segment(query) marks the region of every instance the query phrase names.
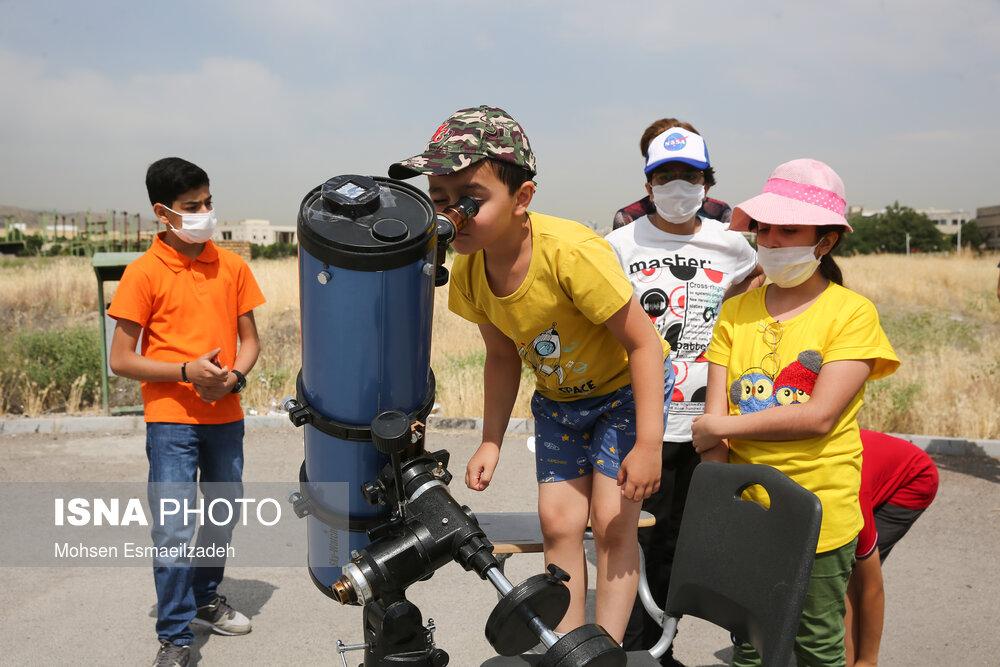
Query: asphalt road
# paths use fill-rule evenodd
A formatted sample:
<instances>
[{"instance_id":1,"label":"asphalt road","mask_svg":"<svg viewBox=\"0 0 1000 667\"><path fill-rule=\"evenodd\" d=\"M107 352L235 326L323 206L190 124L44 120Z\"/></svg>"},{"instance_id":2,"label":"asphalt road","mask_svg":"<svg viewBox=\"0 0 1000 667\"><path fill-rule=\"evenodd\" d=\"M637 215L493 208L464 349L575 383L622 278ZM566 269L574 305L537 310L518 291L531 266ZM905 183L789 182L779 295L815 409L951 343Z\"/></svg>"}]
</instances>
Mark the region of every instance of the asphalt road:
<instances>
[{"instance_id":1,"label":"asphalt road","mask_svg":"<svg viewBox=\"0 0 1000 667\"><path fill-rule=\"evenodd\" d=\"M1000 614L1000 577L997 573L997 555L1000 551L1000 461L994 458L935 455L942 479L937 499L893 552L885 566L887 606L881 665L996 665L997 618ZM155 595L149 567L4 567L0 603L5 629L0 664L149 664L157 648L154 629ZM254 631L245 637L222 637L197 630L193 656L198 664L287 665L318 664L338 665L335 642L358 643L362 636L360 607L343 607L320 593L302 567L230 567L220 592L253 619ZM143 481L147 473L143 432L113 433L98 430L78 433L0 435L0 482ZM482 631L497 598L492 586L454 564L442 568L430 580L413 585L406 593L437 626L436 642L451 655L451 665L471 667L494 655ZM536 497L532 460L523 435L509 436L493 485L485 493L472 493L460 482L464 464L479 442L474 431L430 430L427 449L448 449L452 454L453 496L476 511L532 511ZM303 455L301 433L289 425L247 430L245 480L249 482L285 482L294 487ZM675 645L676 656L688 666L728 665L729 641L727 632L697 619L684 618ZM508 562L507 574L514 583L542 570L541 555L517 555ZM17 542L18 536L10 533L1 539ZM354 653L349 664L358 664L360 654Z\"/></svg>"}]
</instances>

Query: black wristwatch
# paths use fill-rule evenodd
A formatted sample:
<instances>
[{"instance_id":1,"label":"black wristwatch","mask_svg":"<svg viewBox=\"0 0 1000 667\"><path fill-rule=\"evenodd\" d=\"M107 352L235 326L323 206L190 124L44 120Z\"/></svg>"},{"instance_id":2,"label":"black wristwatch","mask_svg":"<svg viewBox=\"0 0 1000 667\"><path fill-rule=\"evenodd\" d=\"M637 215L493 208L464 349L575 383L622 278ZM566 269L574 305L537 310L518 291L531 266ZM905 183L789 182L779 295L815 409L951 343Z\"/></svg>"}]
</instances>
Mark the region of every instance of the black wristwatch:
<instances>
[{"instance_id":1,"label":"black wristwatch","mask_svg":"<svg viewBox=\"0 0 1000 667\"><path fill-rule=\"evenodd\" d=\"M244 374L237 370L233 369L229 371L237 377L237 381L230 393L239 394L245 387L247 382Z\"/></svg>"}]
</instances>

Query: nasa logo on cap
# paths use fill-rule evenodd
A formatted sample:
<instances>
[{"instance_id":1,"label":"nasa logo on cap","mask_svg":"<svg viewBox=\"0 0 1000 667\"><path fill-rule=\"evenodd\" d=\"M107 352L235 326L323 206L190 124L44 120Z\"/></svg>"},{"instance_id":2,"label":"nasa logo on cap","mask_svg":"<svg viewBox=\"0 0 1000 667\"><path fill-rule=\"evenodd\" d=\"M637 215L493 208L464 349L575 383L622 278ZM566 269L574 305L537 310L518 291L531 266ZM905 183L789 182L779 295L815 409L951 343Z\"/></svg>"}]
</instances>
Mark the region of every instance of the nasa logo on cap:
<instances>
[{"instance_id":1,"label":"nasa logo on cap","mask_svg":"<svg viewBox=\"0 0 1000 667\"><path fill-rule=\"evenodd\" d=\"M707 169L710 165L707 148L702 137L693 131L686 131L678 126L667 129L655 138L649 145L645 173L649 174L661 165L668 162L683 162L701 170Z\"/></svg>"},{"instance_id":2,"label":"nasa logo on cap","mask_svg":"<svg viewBox=\"0 0 1000 667\"><path fill-rule=\"evenodd\" d=\"M666 150L671 152L683 150L687 144L687 137L681 133L676 132L667 136L664 140L663 145Z\"/></svg>"}]
</instances>

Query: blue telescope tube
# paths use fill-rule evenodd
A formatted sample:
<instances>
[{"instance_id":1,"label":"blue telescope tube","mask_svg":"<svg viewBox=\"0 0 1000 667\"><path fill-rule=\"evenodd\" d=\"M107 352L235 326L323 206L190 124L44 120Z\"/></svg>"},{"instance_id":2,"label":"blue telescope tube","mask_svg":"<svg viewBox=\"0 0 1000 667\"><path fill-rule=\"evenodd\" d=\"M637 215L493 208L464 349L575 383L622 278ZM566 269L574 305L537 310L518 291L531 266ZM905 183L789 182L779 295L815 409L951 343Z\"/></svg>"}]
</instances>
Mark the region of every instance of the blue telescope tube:
<instances>
[{"instance_id":1,"label":"blue telescope tube","mask_svg":"<svg viewBox=\"0 0 1000 667\"><path fill-rule=\"evenodd\" d=\"M298 382L297 412L292 421L304 427L305 458L299 481L310 506L307 519L309 570L316 585L331 597L330 586L339 578L352 553L370 544L365 530L385 522L392 508L370 503L363 491L366 483L374 482L390 459L371 444L370 423L381 412L394 409L406 412L423 422L433 402L434 390L430 361L436 246L435 214L431 202L422 192L404 183L376 177L338 176L313 189L301 203L298 221L302 367ZM422 431L415 433L410 455L423 450Z\"/></svg>"}]
</instances>

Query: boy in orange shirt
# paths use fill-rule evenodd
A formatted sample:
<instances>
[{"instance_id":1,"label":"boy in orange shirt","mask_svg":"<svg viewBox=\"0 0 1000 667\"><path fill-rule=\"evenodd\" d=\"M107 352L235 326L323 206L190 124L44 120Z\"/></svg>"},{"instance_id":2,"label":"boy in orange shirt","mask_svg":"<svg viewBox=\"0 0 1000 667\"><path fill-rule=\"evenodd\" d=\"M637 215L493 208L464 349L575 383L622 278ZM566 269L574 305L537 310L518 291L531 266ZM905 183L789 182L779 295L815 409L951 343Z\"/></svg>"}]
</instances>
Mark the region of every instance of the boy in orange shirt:
<instances>
[{"instance_id":1,"label":"boy in orange shirt","mask_svg":"<svg viewBox=\"0 0 1000 667\"><path fill-rule=\"evenodd\" d=\"M261 350L252 310L265 300L248 266L238 255L215 246L210 240L216 222L207 173L192 163L176 157L158 160L147 169L146 186L154 214L167 230L158 234L150 249L126 268L108 312L117 322L110 353L110 366L117 375L140 381L147 429L146 450L150 466L148 479L151 508L167 497L194 506L199 473L205 497L206 506L211 496L232 499L242 495L244 417L238 395ZM189 559L154 558L154 578L158 597L156 630L161 644L154 665L187 666L194 637L189 624L202 624L224 635L246 634L251 628L250 621L215 592L223 576L225 558L211 559L211 564L192 567ZM156 548L186 547L192 539L196 522L179 513L154 523L152 537ZM236 515L228 525L217 528L207 521L199 531L197 547L227 547ZM141 355L135 352L141 335Z\"/></svg>"}]
</instances>

